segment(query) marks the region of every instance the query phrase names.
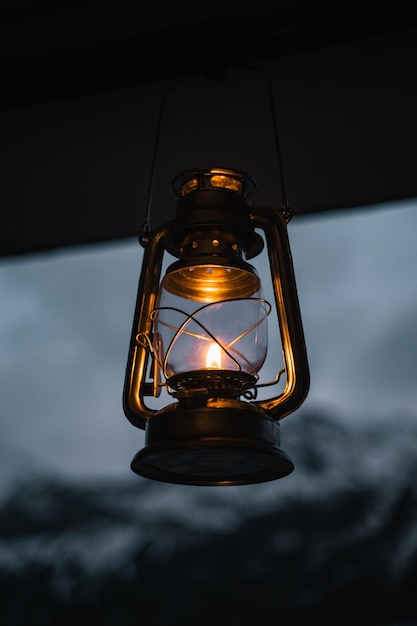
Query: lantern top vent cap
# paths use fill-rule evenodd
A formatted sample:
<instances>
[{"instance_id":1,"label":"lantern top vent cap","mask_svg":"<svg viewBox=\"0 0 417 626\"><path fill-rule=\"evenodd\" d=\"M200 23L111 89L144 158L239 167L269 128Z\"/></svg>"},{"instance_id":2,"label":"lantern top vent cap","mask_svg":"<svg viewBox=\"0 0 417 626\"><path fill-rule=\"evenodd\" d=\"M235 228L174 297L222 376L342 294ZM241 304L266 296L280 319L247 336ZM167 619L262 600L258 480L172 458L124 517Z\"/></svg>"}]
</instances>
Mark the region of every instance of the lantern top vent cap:
<instances>
[{"instance_id":1,"label":"lantern top vent cap","mask_svg":"<svg viewBox=\"0 0 417 626\"><path fill-rule=\"evenodd\" d=\"M210 190L227 190L238 193L245 198L249 198L256 192L256 183L249 175L242 171L228 168L202 167L198 167L184 172L175 177L172 184L174 190L178 197L183 197L195 191Z\"/></svg>"}]
</instances>

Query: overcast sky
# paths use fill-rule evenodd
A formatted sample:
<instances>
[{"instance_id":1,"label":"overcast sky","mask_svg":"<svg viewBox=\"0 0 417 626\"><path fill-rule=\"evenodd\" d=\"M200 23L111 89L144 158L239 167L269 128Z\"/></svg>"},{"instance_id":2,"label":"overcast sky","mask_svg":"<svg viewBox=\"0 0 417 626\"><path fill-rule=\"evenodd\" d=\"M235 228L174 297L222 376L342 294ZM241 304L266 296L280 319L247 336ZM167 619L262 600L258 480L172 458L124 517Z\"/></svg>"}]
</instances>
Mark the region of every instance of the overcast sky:
<instances>
[{"instance_id":1,"label":"overcast sky","mask_svg":"<svg viewBox=\"0 0 417 626\"><path fill-rule=\"evenodd\" d=\"M124 416L122 408L122 388L142 252L136 240L0 261L0 430L0 470L3 476L19 472L32 465L74 476L131 476L130 460L143 444L143 431L134 428ZM314 217L294 218L288 226L311 371L310 393L301 410L318 407L327 408L337 420L392 419L403 413L417 414L417 201L405 201L369 209Z\"/></svg>"}]
</instances>

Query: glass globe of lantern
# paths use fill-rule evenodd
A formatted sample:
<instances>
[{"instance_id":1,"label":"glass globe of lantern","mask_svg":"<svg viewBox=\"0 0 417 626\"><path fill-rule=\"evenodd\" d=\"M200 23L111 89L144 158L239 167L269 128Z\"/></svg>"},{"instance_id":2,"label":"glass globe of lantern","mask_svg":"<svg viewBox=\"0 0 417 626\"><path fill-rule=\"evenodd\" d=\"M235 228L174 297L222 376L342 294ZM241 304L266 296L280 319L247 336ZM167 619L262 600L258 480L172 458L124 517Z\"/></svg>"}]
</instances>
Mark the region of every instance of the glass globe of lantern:
<instances>
[{"instance_id":1,"label":"glass globe of lantern","mask_svg":"<svg viewBox=\"0 0 417 626\"><path fill-rule=\"evenodd\" d=\"M214 382L213 371L230 372L242 382L236 389L235 395L239 394L241 387L254 386L266 357L268 340L267 317L272 307L264 300L261 283L255 269L247 263L238 268L211 264L205 265L170 267L160 286L158 305L153 313L154 325L154 336L158 338L155 355L168 385L174 389L192 383L209 386Z\"/></svg>"}]
</instances>

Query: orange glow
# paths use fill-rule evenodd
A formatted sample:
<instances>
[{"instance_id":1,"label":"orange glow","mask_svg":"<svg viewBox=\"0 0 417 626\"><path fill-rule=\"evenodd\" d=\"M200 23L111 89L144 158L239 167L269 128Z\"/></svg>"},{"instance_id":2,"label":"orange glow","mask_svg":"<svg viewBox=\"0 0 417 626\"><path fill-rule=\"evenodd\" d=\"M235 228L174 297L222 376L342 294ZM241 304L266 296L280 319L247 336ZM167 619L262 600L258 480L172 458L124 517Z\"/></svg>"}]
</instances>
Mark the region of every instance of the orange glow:
<instances>
[{"instance_id":1,"label":"orange glow","mask_svg":"<svg viewBox=\"0 0 417 626\"><path fill-rule=\"evenodd\" d=\"M212 343L210 347L207 352L206 361L206 368L211 369L221 369L221 351L220 346L216 343Z\"/></svg>"}]
</instances>

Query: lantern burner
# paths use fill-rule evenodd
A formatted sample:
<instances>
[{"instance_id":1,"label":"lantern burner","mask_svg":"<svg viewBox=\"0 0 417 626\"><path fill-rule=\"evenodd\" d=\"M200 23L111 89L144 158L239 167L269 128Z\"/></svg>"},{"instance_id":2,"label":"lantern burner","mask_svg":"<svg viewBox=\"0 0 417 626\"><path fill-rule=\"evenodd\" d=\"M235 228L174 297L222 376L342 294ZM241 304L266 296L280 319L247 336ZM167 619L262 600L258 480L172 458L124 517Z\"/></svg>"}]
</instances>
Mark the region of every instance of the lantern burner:
<instances>
[{"instance_id":1,"label":"lantern burner","mask_svg":"<svg viewBox=\"0 0 417 626\"><path fill-rule=\"evenodd\" d=\"M173 396L179 399L190 397L200 394L204 396L217 397L234 397L239 398L242 394L246 399L256 399L256 387L257 377L251 375L241 371L217 370L202 369L200 370L182 373L171 377L167 380L167 386L175 390Z\"/></svg>"}]
</instances>

